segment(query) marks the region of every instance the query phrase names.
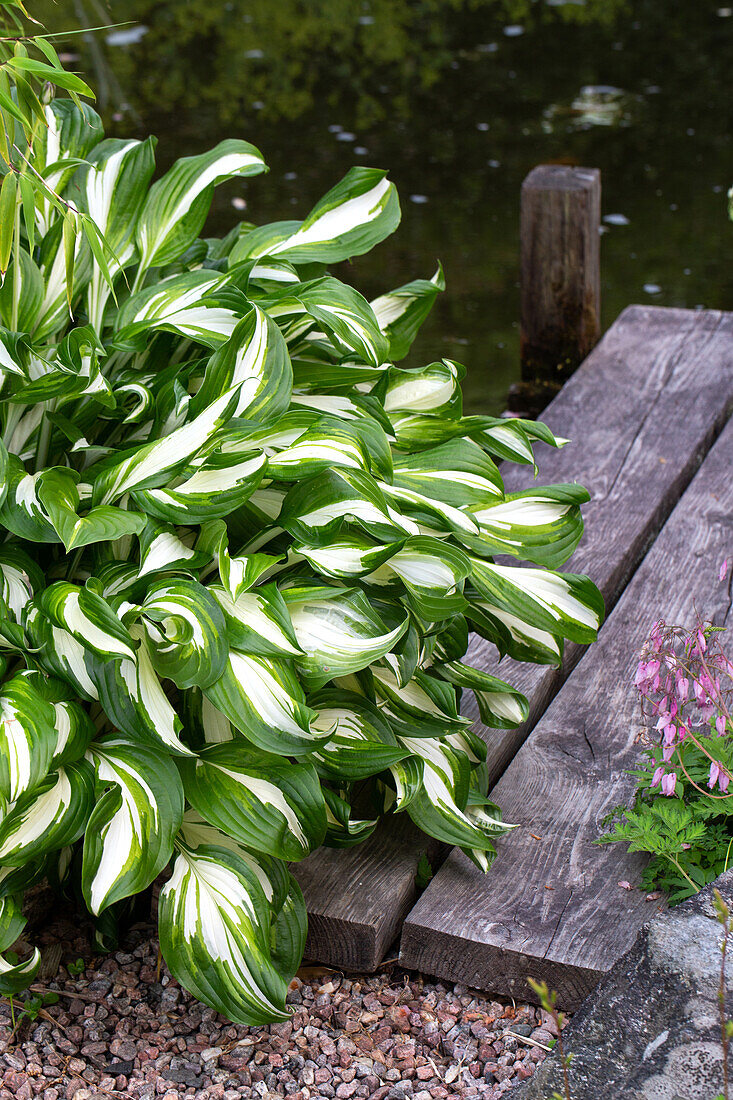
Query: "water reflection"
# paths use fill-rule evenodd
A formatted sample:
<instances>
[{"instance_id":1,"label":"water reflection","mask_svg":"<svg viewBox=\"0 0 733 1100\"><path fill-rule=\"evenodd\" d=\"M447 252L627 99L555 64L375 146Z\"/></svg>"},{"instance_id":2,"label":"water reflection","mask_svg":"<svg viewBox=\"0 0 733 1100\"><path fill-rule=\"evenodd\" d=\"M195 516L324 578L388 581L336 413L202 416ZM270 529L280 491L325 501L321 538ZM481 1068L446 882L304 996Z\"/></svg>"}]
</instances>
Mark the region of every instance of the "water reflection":
<instances>
[{"instance_id":1,"label":"water reflection","mask_svg":"<svg viewBox=\"0 0 733 1100\"><path fill-rule=\"evenodd\" d=\"M301 216L354 162L388 167L403 197L403 224L396 235L346 273L369 298L415 277L429 277L440 258L449 284L416 347L421 359L448 355L467 363L467 408L501 411L508 386L518 375L518 205L521 180L534 163L552 161L601 167L604 188L603 285L605 325L629 302L732 308L731 241L725 194L731 177L729 76L733 59L733 21L717 3L679 4L678 0L592 0L581 2L515 0L228 0L42 0L33 7L50 28L130 21L106 34L64 43L104 93L111 133L157 132L159 163L205 148L226 135L247 137L261 147L272 169L269 176L230 186L217 195L212 231L225 231L236 216L259 221Z\"/></svg>"}]
</instances>

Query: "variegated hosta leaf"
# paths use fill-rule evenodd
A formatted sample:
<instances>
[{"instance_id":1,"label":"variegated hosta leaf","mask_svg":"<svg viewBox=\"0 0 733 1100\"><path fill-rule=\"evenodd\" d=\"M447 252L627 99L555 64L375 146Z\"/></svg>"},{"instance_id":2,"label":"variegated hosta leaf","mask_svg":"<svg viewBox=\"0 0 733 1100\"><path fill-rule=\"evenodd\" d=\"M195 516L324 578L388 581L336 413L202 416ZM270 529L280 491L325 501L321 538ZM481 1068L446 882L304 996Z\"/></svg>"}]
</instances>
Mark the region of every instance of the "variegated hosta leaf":
<instances>
[{"instance_id":1,"label":"variegated hosta leaf","mask_svg":"<svg viewBox=\"0 0 733 1100\"><path fill-rule=\"evenodd\" d=\"M185 813L180 833L187 848L196 849L204 846L222 848L233 852L241 858L258 880L269 906L271 915L270 941L272 961L280 974L289 982L300 965L304 950L307 927L305 904L299 886L282 861L262 854L254 854L217 828L205 821L197 811L190 809Z\"/></svg>"},{"instance_id":2,"label":"variegated hosta leaf","mask_svg":"<svg viewBox=\"0 0 733 1100\"><path fill-rule=\"evenodd\" d=\"M460 536L476 536L479 531L478 521L470 513L446 503L439 499L432 498L402 486L380 483L380 487L395 508L399 508L417 522L418 530L424 530L440 532L453 532Z\"/></svg>"},{"instance_id":3,"label":"variegated hosta leaf","mask_svg":"<svg viewBox=\"0 0 733 1100\"><path fill-rule=\"evenodd\" d=\"M116 901L136 893L148 886L168 862L172 854L174 839L180 827L184 809L183 790L178 772L168 755L114 736L95 741L89 750L94 765L98 798L85 833L82 875L84 896L92 913L99 914Z\"/></svg>"},{"instance_id":4,"label":"variegated hosta leaf","mask_svg":"<svg viewBox=\"0 0 733 1100\"><path fill-rule=\"evenodd\" d=\"M102 708L113 726L133 740L142 742L153 749L171 752L175 755L191 755L191 750L178 738L182 728L181 720L163 688L153 663L152 647L146 631L142 626L131 626L131 633L138 645L134 661L127 659L111 662L92 657L87 659L87 666Z\"/></svg>"},{"instance_id":5,"label":"variegated hosta leaf","mask_svg":"<svg viewBox=\"0 0 733 1100\"><path fill-rule=\"evenodd\" d=\"M89 166L84 183L84 207L109 246L109 254L105 257L109 273L112 278L133 259L135 251L135 232L137 220L154 168L154 141L150 138L143 142L125 139L107 139L98 144L88 158ZM89 318L99 331L102 327L105 308L110 292L103 268L96 263L87 293Z\"/></svg>"},{"instance_id":6,"label":"variegated hosta leaf","mask_svg":"<svg viewBox=\"0 0 733 1100\"><path fill-rule=\"evenodd\" d=\"M319 421L294 443L271 458L268 463L268 476L277 480L293 481L306 479L338 467L346 467L363 470L368 470L369 458L359 437L359 433L349 425L337 426Z\"/></svg>"},{"instance_id":7,"label":"variegated hosta leaf","mask_svg":"<svg viewBox=\"0 0 733 1100\"><path fill-rule=\"evenodd\" d=\"M77 169L77 161L88 157L96 144L104 137L101 119L91 106L85 103L76 104L69 99L56 98L44 108L46 126L42 128L39 143L35 145L35 168L43 175L47 188L61 195ZM47 232L57 213L44 192L36 192L36 225L41 237Z\"/></svg>"},{"instance_id":8,"label":"variegated hosta leaf","mask_svg":"<svg viewBox=\"0 0 733 1100\"><path fill-rule=\"evenodd\" d=\"M18 963L10 963L0 955L0 995L7 997L15 996L27 988L35 978L41 962L41 953L36 946L28 959Z\"/></svg>"},{"instance_id":9,"label":"variegated hosta leaf","mask_svg":"<svg viewBox=\"0 0 733 1100\"><path fill-rule=\"evenodd\" d=\"M328 740L315 751L314 758L319 772L329 778L347 782L363 779L379 773L405 756L407 752L397 741L391 727L374 704L359 695L342 690L321 690L309 698L309 705L317 711L316 727L324 731L332 731Z\"/></svg>"},{"instance_id":10,"label":"variegated hosta leaf","mask_svg":"<svg viewBox=\"0 0 733 1100\"><path fill-rule=\"evenodd\" d=\"M396 542L385 545L377 544L356 532L323 546L312 546L296 543L293 548L293 556L305 558L316 571L324 576L339 579L351 579L371 574L400 549L402 542Z\"/></svg>"},{"instance_id":11,"label":"variegated hosta leaf","mask_svg":"<svg viewBox=\"0 0 733 1100\"><path fill-rule=\"evenodd\" d=\"M211 201L213 187L225 179L237 176L252 176L265 171L266 167L259 151L248 142L237 140L225 140L204 154L179 159L166 174L151 187L137 226L137 241L141 256L140 264L143 269L168 263L180 256L198 235L204 223Z\"/></svg>"},{"instance_id":12,"label":"variegated hosta leaf","mask_svg":"<svg viewBox=\"0 0 733 1100\"><path fill-rule=\"evenodd\" d=\"M220 678L226 665L228 653L228 643L225 617L218 602L206 588L193 579L155 581L149 588L141 609L144 624L148 634L153 665L160 676L171 679L180 688L197 687L206 688Z\"/></svg>"},{"instance_id":13,"label":"variegated hosta leaf","mask_svg":"<svg viewBox=\"0 0 733 1100\"><path fill-rule=\"evenodd\" d=\"M139 537L140 549L140 568L135 575L136 579L163 571L172 571L180 569L192 569L204 565L206 559L193 548L193 537L187 540L181 537L181 533L171 524L164 524L150 519Z\"/></svg>"},{"instance_id":14,"label":"variegated hosta leaf","mask_svg":"<svg viewBox=\"0 0 733 1100\"><path fill-rule=\"evenodd\" d=\"M219 520L202 525L200 537L195 549L207 558L212 558L217 564L222 583L231 601L236 602L241 594L247 592L271 570L281 560L281 556L255 553L241 556L230 554L228 532L226 524ZM225 610L225 604L220 600Z\"/></svg>"},{"instance_id":15,"label":"variegated hosta leaf","mask_svg":"<svg viewBox=\"0 0 733 1100\"><path fill-rule=\"evenodd\" d=\"M306 706L304 691L289 662L279 659L241 653L232 648L222 676L204 690L207 698L247 739L263 751L285 755L300 756L308 754L329 735L312 727L314 713Z\"/></svg>"},{"instance_id":16,"label":"variegated hosta leaf","mask_svg":"<svg viewBox=\"0 0 733 1100\"><path fill-rule=\"evenodd\" d=\"M120 460L117 456L98 465L94 482L93 503L108 503L133 490L165 485L173 473L183 468L231 416L237 400L237 387L225 394L192 420L173 431L166 438L155 440L137 448Z\"/></svg>"},{"instance_id":17,"label":"variegated hosta leaf","mask_svg":"<svg viewBox=\"0 0 733 1100\"><path fill-rule=\"evenodd\" d=\"M34 670L24 670L17 675L31 687L46 701L53 706L56 738L51 768L56 769L61 765L76 761L83 757L89 744L96 735L96 728L89 715L73 697L73 692L67 684Z\"/></svg>"},{"instance_id":18,"label":"variegated hosta leaf","mask_svg":"<svg viewBox=\"0 0 733 1100\"><path fill-rule=\"evenodd\" d=\"M421 618L427 621L437 621L451 617L462 612L468 605L462 594L463 583L471 570L471 564L467 556L455 547L438 539L424 536L418 536L406 540L401 549L366 579L371 584L389 584L397 580L407 589L410 604Z\"/></svg>"},{"instance_id":19,"label":"variegated hosta leaf","mask_svg":"<svg viewBox=\"0 0 733 1100\"><path fill-rule=\"evenodd\" d=\"M430 312L438 293L445 290L445 281L442 267L440 263L431 280L420 279L415 280L375 299L370 303L382 330L389 339L389 358L393 361L398 361L407 355L420 327Z\"/></svg>"},{"instance_id":20,"label":"variegated hosta leaf","mask_svg":"<svg viewBox=\"0 0 733 1100\"><path fill-rule=\"evenodd\" d=\"M5 613L0 621L0 646L8 645L22 649L24 642L24 637L21 624L25 607L30 601L35 593L43 587L44 580L42 572L25 552L8 544L0 550L0 595Z\"/></svg>"},{"instance_id":21,"label":"variegated hosta leaf","mask_svg":"<svg viewBox=\"0 0 733 1100\"><path fill-rule=\"evenodd\" d=\"M493 840L510 827L486 815L486 820L472 818L466 812L469 790L469 760L463 752L432 739L400 737L401 743L410 750L423 766L419 787L405 808L415 824L429 834L445 842L495 853Z\"/></svg>"},{"instance_id":22,"label":"variegated hosta leaf","mask_svg":"<svg viewBox=\"0 0 733 1100\"><path fill-rule=\"evenodd\" d=\"M231 646L239 652L269 656L298 656L303 653L297 642L288 610L283 598L275 584L265 584L252 591L243 591L234 600L226 589L218 585L211 585L209 590L220 605L226 619L226 630Z\"/></svg>"},{"instance_id":23,"label":"variegated hosta leaf","mask_svg":"<svg viewBox=\"0 0 733 1100\"><path fill-rule=\"evenodd\" d=\"M96 727L85 710L73 700L62 699L53 702L57 738L51 767L56 768L63 764L73 762L81 758L96 735Z\"/></svg>"},{"instance_id":24,"label":"variegated hosta leaf","mask_svg":"<svg viewBox=\"0 0 733 1100\"><path fill-rule=\"evenodd\" d=\"M391 368L384 387L384 407L391 418L396 414L427 414L451 418L461 417L461 393L459 383L465 373L465 369L455 362L445 359L420 369L410 370Z\"/></svg>"},{"instance_id":25,"label":"variegated hosta leaf","mask_svg":"<svg viewBox=\"0 0 733 1100\"><path fill-rule=\"evenodd\" d=\"M207 270L196 270L172 276L131 296L117 314L116 328L119 342L134 346L141 336L152 330L169 331L214 347L226 341L234 332L239 317L230 308L219 303L216 293L223 288L223 277Z\"/></svg>"},{"instance_id":26,"label":"variegated hosta leaf","mask_svg":"<svg viewBox=\"0 0 733 1100\"><path fill-rule=\"evenodd\" d=\"M287 981L273 965L270 947L270 912L266 896L256 875L240 856L223 848L200 846L192 850L181 844L171 877L161 891L159 902L159 927L162 953L172 974L201 1000L232 1021L244 1024L257 1025L288 1017L285 1003Z\"/></svg>"},{"instance_id":27,"label":"variegated hosta leaf","mask_svg":"<svg viewBox=\"0 0 733 1100\"><path fill-rule=\"evenodd\" d=\"M18 675L4 683L0 689L0 798L14 803L26 792L35 789L48 773L57 743L54 708L26 677Z\"/></svg>"},{"instance_id":28,"label":"variegated hosta leaf","mask_svg":"<svg viewBox=\"0 0 733 1100\"><path fill-rule=\"evenodd\" d=\"M497 467L487 454L472 440L463 438L449 441L437 447L415 453L397 457L394 464L394 481L396 485L411 490L431 499L440 501L458 508L467 506L488 505L502 500L503 483Z\"/></svg>"},{"instance_id":29,"label":"variegated hosta leaf","mask_svg":"<svg viewBox=\"0 0 733 1100\"><path fill-rule=\"evenodd\" d=\"M505 566L473 558L471 580L481 595L482 609L488 611L493 607L517 617L531 627L558 637L584 643L594 641L604 613L603 599L596 588L588 578L582 575L557 573L545 570Z\"/></svg>"},{"instance_id":30,"label":"variegated hosta leaf","mask_svg":"<svg viewBox=\"0 0 733 1100\"><path fill-rule=\"evenodd\" d=\"M304 654L296 662L306 682L314 689L321 687L330 680L365 668L389 652L406 631L409 622L406 617L394 629L389 629L372 608L364 592L322 587L296 587L283 592L298 643Z\"/></svg>"},{"instance_id":31,"label":"variegated hosta leaf","mask_svg":"<svg viewBox=\"0 0 733 1100\"><path fill-rule=\"evenodd\" d=\"M43 471L37 482L37 497L56 532L63 543L67 552L90 544L110 541L141 532L146 522L145 516L138 512L128 511L121 508L103 505L93 508L84 516L79 516L80 497L77 485L79 475L68 469L59 468Z\"/></svg>"},{"instance_id":32,"label":"variegated hosta leaf","mask_svg":"<svg viewBox=\"0 0 733 1100\"><path fill-rule=\"evenodd\" d=\"M0 860L10 865L23 865L35 858L73 843L83 834L94 804L93 769L85 759L67 765L52 773L32 791L23 795L14 803L0 824Z\"/></svg>"},{"instance_id":33,"label":"variegated hosta leaf","mask_svg":"<svg viewBox=\"0 0 733 1100\"><path fill-rule=\"evenodd\" d=\"M137 505L149 514L162 520L177 523L200 523L225 516L232 512L251 496L262 480L267 464L267 457L261 453L246 453L238 461L230 455L215 452L193 463L189 476L184 476L184 480L176 479L175 487L138 490L131 494Z\"/></svg>"},{"instance_id":34,"label":"variegated hosta leaf","mask_svg":"<svg viewBox=\"0 0 733 1100\"><path fill-rule=\"evenodd\" d=\"M352 808L349 802L328 788L324 788L324 795L326 800L328 824L325 843L330 847L341 848L352 847L368 838L374 831L378 822L378 818L352 818Z\"/></svg>"},{"instance_id":35,"label":"variegated hosta leaf","mask_svg":"<svg viewBox=\"0 0 733 1100\"><path fill-rule=\"evenodd\" d=\"M71 685L84 700L98 700L98 692L89 670L87 662L92 655L90 651L67 630L56 626L39 608L37 599L28 603L23 614L23 625L34 652L36 661L46 672Z\"/></svg>"},{"instance_id":36,"label":"variegated hosta leaf","mask_svg":"<svg viewBox=\"0 0 733 1100\"><path fill-rule=\"evenodd\" d=\"M481 538L466 540L471 549L485 556L498 553L506 554L554 569L560 567L570 557L582 536L583 524L579 506L590 499L588 492L579 485L557 485L507 495L504 500L477 508L472 508L472 513L480 524Z\"/></svg>"},{"instance_id":37,"label":"variegated hosta leaf","mask_svg":"<svg viewBox=\"0 0 733 1100\"><path fill-rule=\"evenodd\" d=\"M401 684L393 670L385 667L374 668L375 687L378 703L383 714L397 734L418 737L443 737L452 732L459 732L470 724L470 720L461 717L458 712L455 689L447 683L423 672L417 672L409 682Z\"/></svg>"},{"instance_id":38,"label":"variegated hosta leaf","mask_svg":"<svg viewBox=\"0 0 733 1100\"><path fill-rule=\"evenodd\" d=\"M90 587L83 587L60 581L48 586L33 602L53 625L68 632L84 648L106 660L122 657L134 660L135 654L133 641L127 629L107 601Z\"/></svg>"},{"instance_id":39,"label":"variegated hosta leaf","mask_svg":"<svg viewBox=\"0 0 733 1100\"><path fill-rule=\"evenodd\" d=\"M395 187L386 178L386 173L378 169L355 167L320 200L302 223L284 222L257 228L243 237L231 253L230 265L251 257L285 257L293 263L334 263L368 251L395 230L400 220L400 209Z\"/></svg>"},{"instance_id":40,"label":"variegated hosta leaf","mask_svg":"<svg viewBox=\"0 0 733 1100\"><path fill-rule=\"evenodd\" d=\"M311 764L293 764L282 758L254 749L242 739L205 748L196 761L184 761L181 766L186 795L193 807L209 822L252 850L286 860L300 860L322 843L326 826L325 804L316 772Z\"/></svg>"},{"instance_id":41,"label":"variegated hosta leaf","mask_svg":"<svg viewBox=\"0 0 733 1100\"><path fill-rule=\"evenodd\" d=\"M288 410L292 390L293 374L286 344L281 332L274 320L255 304L251 304L233 331L230 338L209 360L201 387L195 398L194 409L202 409L234 385L241 383L238 401L233 415L253 419L274 420Z\"/></svg>"},{"instance_id":42,"label":"variegated hosta leaf","mask_svg":"<svg viewBox=\"0 0 733 1100\"><path fill-rule=\"evenodd\" d=\"M472 690L477 701L482 722L487 726L493 728L515 728L527 719L529 711L528 700L509 684L479 669L472 668L458 661L452 661L436 667L436 673L454 685Z\"/></svg>"},{"instance_id":43,"label":"variegated hosta leaf","mask_svg":"<svg viewBox=\"0 0 733 1100\"><path fill-rule=\"evenodd\" d=\"M409 534L419 534L419 527L390 506L381 489L370 475L358 470L342 468L324 473L309 481L298 483L289 491L277 522L298 541L306 544L327 545L334 541L342 526L356 524L375 539L392 542ZM477 529L477 525L467 519L472 531Z\"/></svg>"},{"instance_id":44,"label":"variegated hosta leaf","mask_svg":"<svg viewBox=\"0 0 733 1100\"><path fill-rule=\"evenodd\" d=\"M27 922L26 918L23 916L20 901L15 895L0 896L0 951L6 951L13 945L20 935Z\"/></svg>"},{"instance_id":45,"label":"variegated hosta leaf","mask_svg":"<svg viewBox=\"0 0 733 1100\"><path fill-rule=\"evenodd\" d=\"M321 339L322 332L341 355L355 353L369 364L377 368L383 363L388 353L388 341L380 329L369 303L353 288L329 276L320 279L289 288L279 297L267 303L267 311L282 324L291 326L286 333L287 342L296 344L299 338L309 334L309 338ZM315 331L313 321L319 326Z\"/></svg>"}]
</instances>

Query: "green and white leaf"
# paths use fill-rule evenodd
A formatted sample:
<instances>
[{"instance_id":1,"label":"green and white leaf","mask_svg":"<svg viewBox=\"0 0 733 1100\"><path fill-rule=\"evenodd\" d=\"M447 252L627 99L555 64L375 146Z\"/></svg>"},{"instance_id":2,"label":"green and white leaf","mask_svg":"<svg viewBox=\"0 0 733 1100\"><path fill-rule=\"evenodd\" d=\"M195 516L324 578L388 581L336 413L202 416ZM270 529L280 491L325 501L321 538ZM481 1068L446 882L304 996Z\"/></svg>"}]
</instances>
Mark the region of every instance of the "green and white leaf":
<instances>
[{"instance_id":1,"label":"green and white leaf","mask_svg":"<svg viewBox=\"0 0 733 1100\"><path fill-rule=\"evenodd\" d=\"M115 902L138 892L148 886L171 859L175 837L180 827L184 808L183 790L177 769L165 754L113 736L95 742L90 748L90 756L95 768L98 798L85 833L82 874L82 883L85 899L92 913L99 914Z\"/></svg>"},{"instance_id":2,"label":"green and white leaf","mask_svg":"<svg viewBox=\"0 0 733 1100\"><path fill-rule=\"evenodd\" d=\"M325 834L326 816L322 791L313 765L303 763L293 764L279 756L269 755L240 740L205 748L196 761L186 761L181 765L186 795L192 806L208 821L250 849L285 860L300 860L321 843Z\"/></svg>"}]
</instances>

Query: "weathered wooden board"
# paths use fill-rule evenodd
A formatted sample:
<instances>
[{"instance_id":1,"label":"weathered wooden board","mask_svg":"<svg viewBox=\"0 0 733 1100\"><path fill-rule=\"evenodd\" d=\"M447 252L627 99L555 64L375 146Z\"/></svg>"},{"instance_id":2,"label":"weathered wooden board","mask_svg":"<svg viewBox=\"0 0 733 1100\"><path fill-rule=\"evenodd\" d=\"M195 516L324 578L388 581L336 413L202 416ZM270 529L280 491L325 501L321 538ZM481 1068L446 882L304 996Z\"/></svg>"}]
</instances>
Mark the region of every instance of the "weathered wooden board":
<instances>
[{"instance_id":1,"label":"weathered wooden board","mask_svg":"<svg viewBox=\"0 0 733 1100\"><path fill-rule=\"evenodd\" d=\"M567 568L593 575L610 609L723 425L733 400L733 315L643 307L628 308L542 416L557 434L575 440L559 451L538 446L541 484L578 480L589 487L593 500L585 509L586 535ZM345 967L375 968L416 894L415 873L423 849L396 819L384 829L395 831L390 876L379 870L385 839L381 833L357 848L335 852L321 850L294 869L304 891L310 917L309 957ZM497 661L490 645L474 637L467 660L517 684L530 697L530 721L516 731L492 731L476 726L488 745L490 771L495 779L501 774L578 659L582 649L568 645L562 670ZM511 466L503 469L508 488L524 488L532 482L530 468ZM476 718L472 696L467 695L465 712ZM358 917L368 912L368 934Z\"/></svg>"},{"instance_id":2,"label":"weathered wooden board","mask_svg":"<svg viewBox=\"0 0 733 1100\"><path fill-rule=\"evenodd\" d=\"M347 970L368 971L377 967L392 944L397 940L402 922L415 900L417 864L423 855L427 855L432 864L445 858L450 849L427 837L404 814L382 822L368 842L355 849L321 849L303 861L291 867L307 899L309 927L305 955L307 959Z\"/></svg>"},{"instance_id":3,"label":"weathered wooden board","mask_svg":"<svg viewBox=\"0 0 733 1100\"><path fill-rule=\"evenodd\" d=\"M493 792L507 819L522 826L500 841L499 855L489 874L484 877L455 849L403 925L401 960L406 966L520 998L532 996L526 977L545 979L557 992L559 1005L572 1010L632 943L640 926L655 910L641 891L622 889L618 882L638 883L644 857L630 856L623 845L595 847L606 814L632 797L633 781L625 772L638 760L640 719L633 679L639 651L654 620L661 617L675 623L693 622L696 608L720 625L731 624L731 584L718 581L719 565L733 544L733 421L713 448L623 594L595 644L583 658L506 771Z\"/></svg>"},{"instance_id":4,"label":"weathered wooden board","mask_svg":"<svg viewBox=\"0 0 733 1100\"><path fill-rule=\"evenodd\" d=\"M586 533L564 570L589 574L601 590L609 612L733 410L733 314L634 306L626 309L541 417L557 434L573 441L560 450L538 454L540 484L577 481L589 488L591 502L583 508ZM489 770L493 782L499 777L583 653L583 647L567 644L562 669L522 664L508 659L498 663L493 645L474 635L465 661L516 684L530 699L530 720L516 730L487 730L478 723L476 728L487 743ZM502 470L508 490L526 488L531 481L526 469L512 464ZM478 712L472 696L467 693L463 712L478 721Z\"/></svg>"}]
</instances>

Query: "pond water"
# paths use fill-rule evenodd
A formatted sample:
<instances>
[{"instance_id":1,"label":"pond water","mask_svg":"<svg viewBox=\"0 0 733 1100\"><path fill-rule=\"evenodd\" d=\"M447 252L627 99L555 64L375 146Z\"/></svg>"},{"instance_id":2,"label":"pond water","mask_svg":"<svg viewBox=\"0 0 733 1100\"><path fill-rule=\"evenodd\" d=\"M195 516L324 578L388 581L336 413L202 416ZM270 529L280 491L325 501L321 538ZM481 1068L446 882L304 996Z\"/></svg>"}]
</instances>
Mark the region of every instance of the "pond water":
<instances>
[{"instance_id":1,"label":"pond water","mask_svg":"<svg viewBox=\"0 0 733 1100\"><path fill-rule=\"evenodd\" d=\"M368 298L444 266L448 287L427 322L408 363L448 356L467 365L466 406L469 411L501 412L508 388L519 377L518 294L519 195L522 179L534 164L553 161L601 168L603 188L602 288L604 328L632 301L671 306L733 308L733 227L727 218L727 190L733 180L730 75L733 70L733 9L701 0L346 0L43 0L30 6L52 31L128 22L111 30L61 40L70 66L86 72L98 89L109 135L158 134L158 163L201 150L226 136L246 137L262 150L271 170L266 177L228 184L217 193L209 229L219 234L241 217L257 222L299 217L355 163L387 168L399 188L404 216L398 232L344 273Z\"/></svg>"}]
</instances>

